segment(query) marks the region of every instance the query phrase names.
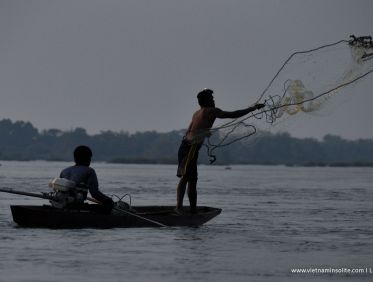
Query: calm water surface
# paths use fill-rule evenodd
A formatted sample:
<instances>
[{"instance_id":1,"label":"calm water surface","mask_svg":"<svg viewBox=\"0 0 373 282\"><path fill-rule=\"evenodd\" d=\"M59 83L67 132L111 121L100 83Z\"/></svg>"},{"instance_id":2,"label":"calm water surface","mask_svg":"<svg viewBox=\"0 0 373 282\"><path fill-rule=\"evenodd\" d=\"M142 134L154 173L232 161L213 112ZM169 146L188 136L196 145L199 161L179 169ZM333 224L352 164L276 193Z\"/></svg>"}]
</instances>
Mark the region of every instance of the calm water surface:
<instances>
[{"instance_id":1,"label":"calm water surface","mask_svg":"<svg viewBox=\"0 0 373 282\"><path fill-rule=\"evenodd\" d=\"M290 281L371 281L373 274L348 275L336 274L332 275L292 274L290 269L299 267L340 268L373 268L373 168L304 168L273 166L232 166L229 171L223 166L200 166L198 204L223 208L223 213L200 228L164 228L57 230L19 228L13 223L9 204L45 204L44 200L10 194L0 193L0 281ZM175 166L165 165L118 165L98 163L93 165L98 175L101 188L104 193L122 195L130 192L134 205L165 205L174 204L176 187ZM0 168L0 187L9 187L32 192L48 192L48 182L59 174L60 170L71 164L48 162L2 162Z\"/></svg>"}]
</instances>

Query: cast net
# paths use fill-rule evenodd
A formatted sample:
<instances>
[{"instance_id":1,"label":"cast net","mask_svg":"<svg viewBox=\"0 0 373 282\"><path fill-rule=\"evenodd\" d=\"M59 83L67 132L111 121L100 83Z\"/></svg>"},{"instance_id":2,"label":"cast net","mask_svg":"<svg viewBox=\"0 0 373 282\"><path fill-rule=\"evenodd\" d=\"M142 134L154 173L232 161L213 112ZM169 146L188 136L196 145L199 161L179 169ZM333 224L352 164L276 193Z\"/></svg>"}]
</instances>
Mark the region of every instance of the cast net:
<instances>
[{"instance_id":1,"label":"cast net","mask_svg":"<svg viewBox=\"0 0 373 282\"><path fill-rule=\"evenodd\" d=\"M227 146L239 141L249 143L252 136L258 132L270 131L272 127L296 116L309 115L319 111L328 105L330 101L346 87L359 81L373 72L373 49L372 36L356 37L352 35L350 40L343 40L308 50L295 52L288 57L255 102L265 104L264 108L237 119L219 125L211 129L209 135L204 144L207 148L207 152L211 163L216 160L215 151L219 148Z\"/></svg>"}]
</instances>

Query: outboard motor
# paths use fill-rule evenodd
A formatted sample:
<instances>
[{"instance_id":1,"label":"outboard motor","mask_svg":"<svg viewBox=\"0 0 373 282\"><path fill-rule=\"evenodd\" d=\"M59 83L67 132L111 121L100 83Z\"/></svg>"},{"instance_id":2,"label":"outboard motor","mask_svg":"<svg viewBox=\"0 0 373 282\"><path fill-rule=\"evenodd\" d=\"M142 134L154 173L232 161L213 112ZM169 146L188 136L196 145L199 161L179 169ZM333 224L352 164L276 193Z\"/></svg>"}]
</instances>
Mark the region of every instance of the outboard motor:
<instances>
[{"instance_id":1,"label":"outboard motor","mask_svg":"<svg viewBox=\"0 0 373 282\"><path fill-rule=\"evenodd\" d=\"M78 185L73 181L63 178L55 178L49 183L49 187L53 189L52 195L54 199L50 201L53 207L62 208L78 204L82 204L86 198L88 191L88 187L82 185Z\"/></svg>"}]
</instances>

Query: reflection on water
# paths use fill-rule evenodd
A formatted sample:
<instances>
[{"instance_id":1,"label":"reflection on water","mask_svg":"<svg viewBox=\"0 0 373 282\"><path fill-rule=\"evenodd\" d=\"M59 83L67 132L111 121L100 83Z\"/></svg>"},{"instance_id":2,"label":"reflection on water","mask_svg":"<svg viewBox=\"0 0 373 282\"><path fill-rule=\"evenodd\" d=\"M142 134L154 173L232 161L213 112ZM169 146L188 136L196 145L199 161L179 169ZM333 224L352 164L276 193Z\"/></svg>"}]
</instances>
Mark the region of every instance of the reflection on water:
<instances>
[{"instance_id":1,"label":"reflection on water","mask_svg":"<svg viewBox=\"0 0 373 282\"><path fill-rule=\"evenodd\" d=\"M57 230L17 228L12 221L9 204L45 204L44 200L9 194L0 194L0 281L66 281L70 279L78 281L281 281L296 280L329 281L331 276L294 276L289 269L296 267L372 267L373 255L373 192L373 168L294 168L275 166L231 166L230 170L217 166L200 166L199 204L223 208L223 213L201 228L165 228ZM175 203L176 184L175 167L168 165L116 165L99 163L94 165L99 177L101 188L105 193L121 195L131 193L134 205L167 205ZM69 163L29 162L3 162L0 168L1 185L34 192L46 192L48 182L60 172ZM355 280L366 280L367 276L348 277Z\"/></svg>"}]
</instances>

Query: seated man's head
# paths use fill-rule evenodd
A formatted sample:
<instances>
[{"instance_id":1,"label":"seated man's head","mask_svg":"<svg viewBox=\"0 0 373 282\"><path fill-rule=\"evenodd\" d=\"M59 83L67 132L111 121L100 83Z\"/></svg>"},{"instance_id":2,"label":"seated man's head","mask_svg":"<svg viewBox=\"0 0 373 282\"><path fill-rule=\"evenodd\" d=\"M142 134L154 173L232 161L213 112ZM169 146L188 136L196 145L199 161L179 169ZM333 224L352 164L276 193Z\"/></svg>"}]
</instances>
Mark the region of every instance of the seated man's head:
<instances>
[{"instance_id":1,"label":"seated man's head","mask_svg":"<svg viewBox=\"0 0 373 282\"><path fill-rule=\"evenodd\" d=\"M80 165L89 166L91 162L92 156L92 152L90 148L86 146L79 146L75 148L74 153L74 160L76 164L76 165Z\"/></svg>"},{"instance_id":2,"label":"seated man's head","mask_svg":"<svg viewBox=\"0 0 373 282\"><path fill-rule=\"evenodd\" d=\"M206 89L204 89L198 93L197 97L199 105L202 107L215 107L215 104L214 99L212 93L213 95L213 90L205 88Z\"/></svg>"}]
</instances>

